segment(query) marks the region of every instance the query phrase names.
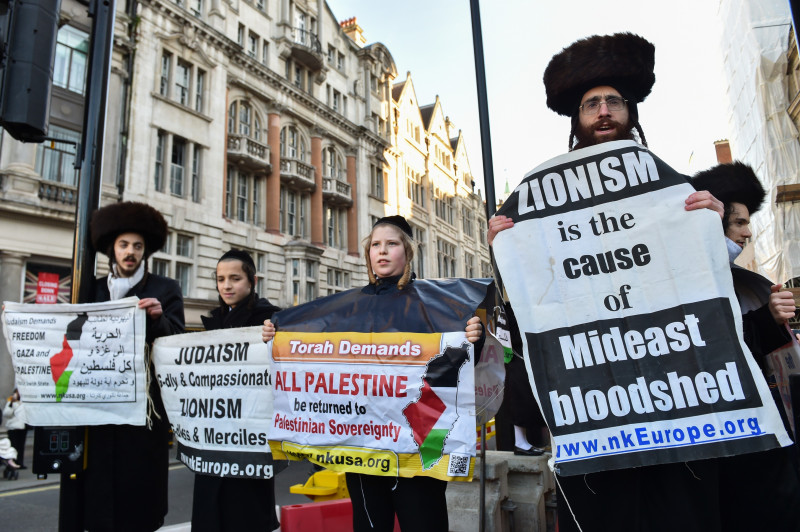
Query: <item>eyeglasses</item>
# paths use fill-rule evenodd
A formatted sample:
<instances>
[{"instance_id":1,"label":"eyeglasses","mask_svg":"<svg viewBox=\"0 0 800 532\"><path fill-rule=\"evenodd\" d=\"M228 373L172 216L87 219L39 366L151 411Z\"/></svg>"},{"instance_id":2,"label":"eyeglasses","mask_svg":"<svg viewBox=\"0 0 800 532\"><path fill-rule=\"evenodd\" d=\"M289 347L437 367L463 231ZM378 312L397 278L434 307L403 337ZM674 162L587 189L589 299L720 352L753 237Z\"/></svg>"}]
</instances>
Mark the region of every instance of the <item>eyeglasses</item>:
<instances>
[{"instance_id":1,"label":"eyeglasses","mask_svg":"<svg viewBox=\"0 0 800 532\"><path fill-rule=\"evenodd\" d=\"M609 96L605 100L597 99L591 99L580 106L580 108L585 115L592 115L597 113L603 103L605 103L609 111L620 111L624 109L627 102L627 100L623 98L614 96Z\"/></svg>"}]
</instances>

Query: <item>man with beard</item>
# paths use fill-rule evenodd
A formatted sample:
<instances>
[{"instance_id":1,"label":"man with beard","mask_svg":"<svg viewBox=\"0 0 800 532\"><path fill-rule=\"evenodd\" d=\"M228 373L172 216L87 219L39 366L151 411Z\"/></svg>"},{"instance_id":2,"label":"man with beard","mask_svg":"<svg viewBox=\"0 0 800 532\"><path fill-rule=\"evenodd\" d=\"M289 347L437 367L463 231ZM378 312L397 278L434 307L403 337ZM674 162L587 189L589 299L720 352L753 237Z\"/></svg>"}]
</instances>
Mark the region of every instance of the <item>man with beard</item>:
<instances>
[{"instance_id":1,"label":"man with beard","mask_svg":"<svg viewBox=\"0 0 800 532\"><path fill-rule=\"evenodd\" d=\"M614 530L705 532L721 531L719 512L717 460L702 460L605 471L575 476L557 475L559 528L562 532L576 530L604 532ZM654 81L654 46L642 37L627 32L606 36L593 36L573 43L552 58L543 76L549 108L570 118L569 152L615 140L633 140L647 146L643 130L639 122L638 105L650 94ZM710 209L723 216L723 204L707 191L696 191L685 200L685 210ZM498 232L514 226L513 220L504 216L495 216L489 220L488 241L490 246Z\"/></svg>"},{"instance_id":2,"label":"man with beard","mask_svg":"<svg viewBox=\"0 0 800 532\"><path fill-rule=\"evenodd\" d=\"M184 314L182 294L177 281L147 272L147 259L164 246L168 232L167 222L157 210L143 203L123 202L106 206L93 213L90 225L91 238L94 249L109 256L109 276L97 279L95 290L95 303L133 296L139 296L138 307L146 311L146 367L148 371L148 422L147 426L113 425L90 427L87 441L87 465L84 484L84 529L91 531L152 531L161 527L168 509L167 494L170 429L152 364L147 355L150 346L156 338L184 332Z\"/></svg>"},{"instance_id":3,"label":"man with beard","mask_svg":"<svg viewBox=\"0 0 800 532\"><path fill-rule=\"evenodd\" d=\"M750 217L760 209L766 193L751 167L741 162L722 164L694 175L692 184L699 190L707 190L724 203L723 229L728 250L734 287L741 309L744 340L767 379L772 395L787 431L791 433L783 403L773 376L768 376L765 356L792 341L786 321L794 316L795 306L792 294L756 273L740 267L733 262L752 235L749 229ZM800 472L798 468L797 444L789 446L756 453L728 457L719 460L720 478L720 501L722 508L723 529L732 531L767 530L800 530ZM743 507L757 511L742 511Z\"/></svg>"}]
</instances>

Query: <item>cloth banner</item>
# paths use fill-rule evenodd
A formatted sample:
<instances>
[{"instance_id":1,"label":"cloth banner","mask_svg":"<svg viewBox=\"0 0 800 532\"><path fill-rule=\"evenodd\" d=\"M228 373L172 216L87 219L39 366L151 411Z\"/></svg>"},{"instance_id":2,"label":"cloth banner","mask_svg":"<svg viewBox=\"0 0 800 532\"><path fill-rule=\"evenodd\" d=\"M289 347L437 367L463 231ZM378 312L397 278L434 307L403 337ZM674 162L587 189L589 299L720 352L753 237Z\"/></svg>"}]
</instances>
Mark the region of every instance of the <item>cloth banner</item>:
<instances>
[{"instance_id":1,"label":"cloth banner","mask_svg":"<svg viewBox=\"0 0 800 532\"><path fill-rule=\"evenodd\" d=\"M788 420L791 429L797 437L798 429L794 423L794 410L792 404L792 400L790 386L790 375L800 374L800 345L792 332L790 342L786 345L778 349L767 355L766 362L768 370L768 380L777 386Z\"/></svg>"},{"instance_id":2,"label":"cloth banner","mask_svg":"<svg viewBox=\"0 0 800 532\"><path fill-rule=\"evenodd\" d=\"M154 343L153 358L164 405L178 444L178 458L194 472L209 475L237 478L272 478L273 464L267 439L267 432L272 416L273 402L270 348L261 338L261 326L253 327L182 334L159 338Z\"/></svg>"},{"instance_id":3,"label":"cloth banner","mask_svg":"<svg viewBox=\"0 0 800 532\"><path fill-rule=\"evenodd\" d=\"M305 459L334 470L385 476L429 476L445 480L472 480L476 442L475 389L473 345L467 341L464 332L467 321L493 292L491 280L454 279L450 280L417 280L397 294L373 295L356 288L280 312L272 317L278 331L272 343L275 414L268 438L276 458Z\"/></svg>"},{"instance_id":4,"label":"cloth banner","mask_svg":"<svg viewBox=\"0 0 800 532\"><path fill-rule=\"evenodd\" d=\"M138 297L131 297L102 303L37 305L4 302L3 328L28 424L35 426L62 426L119 424L144 425L146 421L146 399L147 379L144 360L145 342L145 312L137 307Z\"/></svg>"},{"instance_id":5,"label":"cloth banner","mask_svg":"<svg viewBox=\"0 0 800 532\"><path fill-rule=\"evenodd\" d=\"M494 241L495 258L520 327L531 385L553 436L554 467L558 474L567 475L760 451L790 443L761 372L743 341L740 309L735 296L719 215L709 210L686 212L683 203L694 190L687 180L646 149L632 141L615 141L577 150L549 161L529 172L498 212L514 220L514 227L498 234Z\"/></svg>"}]
</instances>

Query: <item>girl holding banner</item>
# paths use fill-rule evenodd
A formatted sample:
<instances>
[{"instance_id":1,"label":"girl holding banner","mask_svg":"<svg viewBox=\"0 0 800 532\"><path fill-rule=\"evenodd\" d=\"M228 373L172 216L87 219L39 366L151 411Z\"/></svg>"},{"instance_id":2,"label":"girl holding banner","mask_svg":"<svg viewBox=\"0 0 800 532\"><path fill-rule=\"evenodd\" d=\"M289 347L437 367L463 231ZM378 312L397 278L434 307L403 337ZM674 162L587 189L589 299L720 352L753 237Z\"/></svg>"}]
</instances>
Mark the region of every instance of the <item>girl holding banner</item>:
<instances>
[{"instance_id":1,"label":"girl holding banner","mask_svg":"<svg viewBox=\"0 0 800 532\"><path fill-rule=\"evenodd\" d=\"M345 474L353 509L353 532L392 532L396 513L401 530L420 532L446 532L448 528L447 504L445 494L447 482L430 476L386 476L349 472ZM381 318L392 322L392 329L411 330L394 322L410 319L403 313L408 305L399 303L389 304L398 298L411 298L415 276L411 270L414 253L412 230L407 221L401 216L396 215L378 219L364 242L364 256L370 283L359 291L361 295L381 297L385 302L380 314ZM476 345L475 352L479 352L480 342L483 338L483 329L479 318L474 316L467 321L465 332L467 340ZM265 342L271 340L275 334L275 326L269 320L264 324L262 335ZM382 312L397 307L397 312Z\"/></svg>"},{"instance_id":2,"label":"girl holding banner","mask_svg":"<svg viewBox=\"0 0 800 532\"><path fill-rule=\"evenodd\" d=\"M192 515L192 530L205 532L253 530L275 530L279 525L275 509L274 479L231 478L199 474L195 474ZM203 316L202 320L206 330L244 327L260 325L280 309L264 298L259 298L255 292L256 272L254 261L246 251L231 249L219 259L216 270L216 280L220 306L212 311L209 317Z\"/></svg>"}]
</instances>

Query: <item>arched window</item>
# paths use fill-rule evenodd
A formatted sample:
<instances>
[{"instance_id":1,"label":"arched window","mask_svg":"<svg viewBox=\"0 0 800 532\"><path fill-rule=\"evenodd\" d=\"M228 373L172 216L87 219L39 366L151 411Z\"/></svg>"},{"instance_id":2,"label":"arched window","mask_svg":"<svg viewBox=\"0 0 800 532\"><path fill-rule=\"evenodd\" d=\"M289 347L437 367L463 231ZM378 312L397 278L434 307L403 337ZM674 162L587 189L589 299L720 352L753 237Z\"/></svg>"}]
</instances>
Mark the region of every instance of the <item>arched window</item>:
<instances>
[{"instance_id":1,"label":"arched window","mask_svg":"<svg viewBox=\"0 0 800 532\"><path fill-rule=\"evenodd\" d=\"M342 160L333 147L328 147L323 150L323 171L324 177L340 180L345 180Z\"/></svg>"},{"instance_id":2,"label":"arched window","mask_svg":"<svg viewBox=\"0 0 800 532\"><path fill-rule=\"evenodd\" d=\"M291 158L306 162L307 157L306 142L295 126L290 125L282 128L280 135L280 151L281 157Z\"/></svg>"},{"instance_id":3,"label":"arched window","mask_svg":"<svg viewBox=\"0 0 800 532\"><path fill-rule=\"evenodd\" d=\"M228 123L228 133L242 135L257 141L261 141L261 124L258 115L253 109L249 102L240 100L232 103L229 108Z\"/></svg>"}]
</instances>

